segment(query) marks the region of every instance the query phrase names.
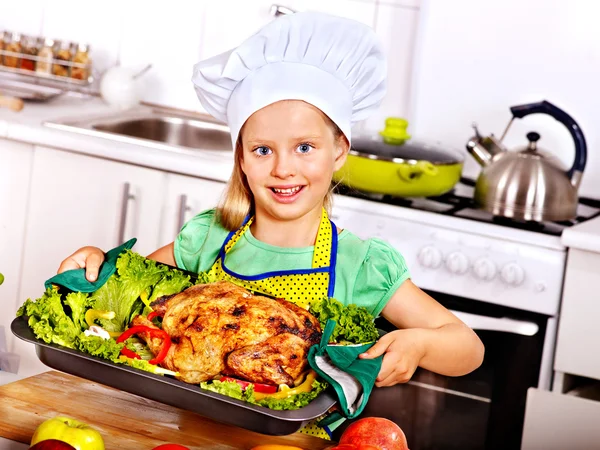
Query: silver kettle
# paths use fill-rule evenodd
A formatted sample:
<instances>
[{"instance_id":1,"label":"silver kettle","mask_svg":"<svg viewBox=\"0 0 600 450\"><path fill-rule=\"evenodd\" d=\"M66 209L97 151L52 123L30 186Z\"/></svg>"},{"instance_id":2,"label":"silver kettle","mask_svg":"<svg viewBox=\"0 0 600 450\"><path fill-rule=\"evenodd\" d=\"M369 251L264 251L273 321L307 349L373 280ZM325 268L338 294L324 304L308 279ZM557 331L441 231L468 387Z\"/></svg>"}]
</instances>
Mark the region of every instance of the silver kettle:
<instances>
[{"instance_id":1,"label":"silver kettle","mask_svg":"<svg viewBox=\"0 0 600 450\"><path fill-rule=\"evenodd\" d=\"M513 116L499 140L492 136L481 136L475 126L476 135L467 142L467 149L482 167L481 171L476 182L474 198L476 204L494 215L522 221L566 221L576 217L578 201L578 190L586 162L587 154L586 141L579 125L565 112L547 101L510 107ZM521 118L534 113L541 113L550 115L567 127L575 143L575 159L572 167L565 173L557 159L539 150L536 145L541 136L533 131L527 134L529 143L525 148L518 151L508 151L502 144L503 139L515 118Z\"/></svg>"}]
</instances>

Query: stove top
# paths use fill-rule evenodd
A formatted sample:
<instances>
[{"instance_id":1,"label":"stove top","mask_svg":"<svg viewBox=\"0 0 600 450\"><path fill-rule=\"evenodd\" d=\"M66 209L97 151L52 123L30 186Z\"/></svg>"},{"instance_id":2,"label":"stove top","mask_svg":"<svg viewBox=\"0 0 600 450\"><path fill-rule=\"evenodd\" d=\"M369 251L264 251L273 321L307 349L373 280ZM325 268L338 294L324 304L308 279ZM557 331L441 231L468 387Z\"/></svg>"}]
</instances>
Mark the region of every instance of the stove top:
<instances>
[{"instance_id":1,"label":"stove top","mask_svg":"<svg viewBox=\"0 0 600 450\"><path fill-rule=\"evenodd\" d=\"M417 198L410 198L394 197L389 195L366 193L340 184L334 189L337 194L404 207L482 222L555 236L560 236L566 228L586 221L600 215L600 200L580 198L576 218L568 221L552 222L539 222L521 221L495 216L488 212L478 208L474 203L473 196L475 183L471 180L462 178L452 191L439 197Z\"/></svg>"}]
</instances>

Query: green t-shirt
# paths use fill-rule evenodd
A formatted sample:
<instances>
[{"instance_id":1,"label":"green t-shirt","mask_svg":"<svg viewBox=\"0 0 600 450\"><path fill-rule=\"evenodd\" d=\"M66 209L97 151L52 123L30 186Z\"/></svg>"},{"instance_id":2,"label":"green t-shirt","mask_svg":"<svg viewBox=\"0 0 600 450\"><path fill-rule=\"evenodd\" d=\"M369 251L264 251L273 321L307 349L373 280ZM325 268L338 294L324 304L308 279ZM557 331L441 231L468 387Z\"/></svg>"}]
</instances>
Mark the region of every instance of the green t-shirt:
<instances>
[{"instance_id":1,"label":"green t-shirt","mask_svg":"<svg viewBox=\"0 0 600 450\"><path fill-rule=\"evenodd\" d=\"M410 277L405 261L400 253L384 241L374 238L364 240L344 229L338 236L338 248L334 297L345 305L354 303L359 306L364 306L373 316L378 316L397 288ZM311 269L314 247L290 248L273 246L259 241L248 230L227 255L226 264L229 269L237 273L247 276L278 270ZM178 267L194 272L208 271L214 263L221 247L229 232L215 220L215 209L198 214L184 225L174 244L174 255Z\"/></svg>"}]
</instances>

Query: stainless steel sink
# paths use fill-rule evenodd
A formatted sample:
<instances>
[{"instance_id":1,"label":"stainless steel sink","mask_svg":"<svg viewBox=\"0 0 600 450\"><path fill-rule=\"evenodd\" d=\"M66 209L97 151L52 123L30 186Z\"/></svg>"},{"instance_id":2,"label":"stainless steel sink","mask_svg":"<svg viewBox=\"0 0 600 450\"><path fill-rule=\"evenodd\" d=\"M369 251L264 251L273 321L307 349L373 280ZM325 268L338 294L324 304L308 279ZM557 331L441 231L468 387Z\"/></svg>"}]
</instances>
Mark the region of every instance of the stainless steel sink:
<instances>
[{"instance_id":1,"label":"stainless steel sink","mask_svg":"<svg viewBox=\"0 0 600 450\"><path fill-rule=\"evenodd\" d=\"M173 149L174 148L222 152L232 150L229 128L208 115L190 114L159 109L142 107L138 109L114 114L110 116L102 116L46 122L45 126L127 142L131 142L161 148Z\"/></svg>"}]
</instances>

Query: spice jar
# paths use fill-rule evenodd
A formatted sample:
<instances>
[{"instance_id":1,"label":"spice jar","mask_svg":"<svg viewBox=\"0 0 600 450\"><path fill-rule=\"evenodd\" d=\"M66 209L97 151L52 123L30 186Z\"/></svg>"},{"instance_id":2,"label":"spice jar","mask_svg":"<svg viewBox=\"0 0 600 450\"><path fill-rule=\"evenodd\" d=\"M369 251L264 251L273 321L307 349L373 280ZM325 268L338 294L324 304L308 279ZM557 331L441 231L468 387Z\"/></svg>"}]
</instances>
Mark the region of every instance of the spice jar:
<instances>
[{"instance_id":1,"label":"spice jar","mask_svg":"<svg viewBox=\"0 0 600 450\"><path fill-rule=\"evenodd\" d=\"M13 33L11 38L6 45L5 50L3 61L3 65L7 67L16 68L19 66L20 59L19 55L21 51L21 35L18 33ZM8 54L8 52L12 52L14 54Z\"/></svg>"},{"instance_id":2,"label":"spice jar","mask_svg":"<svg viewBox=\"0 0 600 450\"><path fill-rule=\"evenodd\" d=\"M89 45L85 44L79 44L76 52L73 58L73 62L74 64L71 68L71 78L79 80L87 80L89 76L89 70L91 63L91 59L89 53Z\"/></svg>"},{"instance_id":3,"label":"spice jar","mask_svg":"<svg viewBox=\"0 0 600 450\"><path fill-rule=\"evenodd\" d=\"M37 56L39 48L37 38L29 36L22 36L22 56L20 64L20 68L24 70L33 71L35 70L36 61L34 58Z\"/></svg>"},{"instance_id":4,"label":"spice jar","mask_svg":"<svg viewBox=\"0 0 600 450\"><path fill-rule=\"evenodd\" d=\"M6 31L2 31L4 32L0 32L0 50L4 50L7 42L10 37L10 33Z\"/></svg>"},{"instance_id":5,"label":"spice jar","mask_svg":"<svg viewBox=\"0 0 600 450\"><path fill-rule=\"evenodd\" d=\"M36 66L36 73L48 75L51 74L52 68L52 62L54 53L53 49L54 45L54 39L46 38L38 53L38 58Z\"/></svg>"},{"instance_id":6,"label":"spice jar","mask_svg":"<svg viewBox=\"0 0 600 450\"><path fill-rule=\"evenodd\" d=\"M9 31L5 31L1 33L0 34L0 64L3 64L4 52L9 42L12 37L12 33L8 32Z\"/></svg>"},{"instance_id":7,"label":"spice jar","mask_svg":"<svg viewBox=\"0 0 600 450\"><path fill-rule=\"evenodd\" d=\"M63 77L69 77L70 63L73 57L72 50L72 44L67 41L56 41L54 48L54 59L59 61L63 61L63 63L54 63L52 67L52 71L53 75Z\"/></svg>"}]
</instances>

